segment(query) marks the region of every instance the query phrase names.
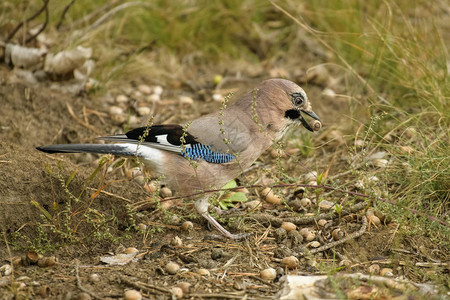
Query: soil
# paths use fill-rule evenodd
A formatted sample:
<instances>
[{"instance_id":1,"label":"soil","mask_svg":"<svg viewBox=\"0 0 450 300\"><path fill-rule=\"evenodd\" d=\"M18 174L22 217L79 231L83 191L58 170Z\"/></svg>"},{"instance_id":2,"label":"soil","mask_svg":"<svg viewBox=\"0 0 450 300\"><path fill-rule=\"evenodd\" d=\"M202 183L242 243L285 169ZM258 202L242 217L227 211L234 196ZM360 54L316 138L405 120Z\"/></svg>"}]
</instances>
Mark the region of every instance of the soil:
<instances>
[{"instance_id":1,"label":"soil","mask_svg":"<svg viewBox=\"0 0 450 300\"><path fill-rule=\"evenodd\" d=\"M391 267L395 276L419 282L425 282L447 270L431 269L429 273L418 273L408 266L418 262L445 261L449 256L444 249L438 249L428 237L398 235L399 228L395 221L371 227L360 237L314 255L304 256L306 249L311 249L311 243L294 234L281 235L277 229L284 218L293 217L302 218L287 205L274 205L263 201L261 210L252 211L240 204L228 214L217 215L220 222L232 232L252 232L253 236L243 241L232 241L215 238L204 220L196 214L191 203L179 199L159 202L161 198L145 189L136 179L130 179L125 172L136 163L116 158L94 175L98 164L97 157L86 155L48 155L35 150L36 146L58 143L91 142L97 136L118 132L121 128L109 116L103 95L73 95L54 90L44 84L30 85L16 78L11 70L3 66L0 70L0 228L1 234L0 258L3 265L12 259L16 261L13 276L0 276L0 299L87 299L86 292L99 299L111 299L122 298L126 289L138 289L149 299L171 299L173 287L182 282L191 284L187 299L216 298L237 298L260 299L274 296L280 289L279 277L285 273L320 274L338 268L341 261L342 272L357 272L368 273L369 266L376 262L383 267ZM195 105L188 106L155 106L155 124L169 120L180 123L219 107L221 103L200 101L194 94ZM357 211L340 219L335 218L323 229L315 221L298 227L312 228L320 244L329 243L331 231L338 228L349 234L360 229L364 213ZM314 158L284 157L282 163L287 173L294 169L300 174L317 168L326 169L332 152L341 153L336 143L328 143ZM324 124L332 127L340 122L338 105L320 96L319 89L312 86L309 92L318 114L330 118ZM269 150L246 175L249 183L261 182L270 177L261 171L274 164L275 160ZM140 253L127 265L109 265L101 262L99 258L123 253L130 247L136 248ZM57 264L41 267L23 257L36 250L45 257L56 257ZM302 257L295 271L282 268L281 259L291 255ZM277 270L277 278L272 282L261 280L259 273L268 266ZM290 204L297 200L292 188L279 191ZM174 276L166 270L167 262L176 262L181 268ZM194 230L184 231L180 225L185 221L193 221ZM250 189L247 197L251 200L259 200L258 190ZM271 223L264 220L262 210L280 221ZM342 195L330 193L330 201L341 201ZM207 269L211 275L199 275L197 271L202 268ZM68 105L78 117L78 122L70 113ZM308 190L304 196L313 197L314 193ZM300 210L300 216L313 210ZM245 87L250 88L253 82L246 82ZM100 187L105 193L96 193ZM193 92L180 90L188 94Z\"/></svg>"}]
</instances>

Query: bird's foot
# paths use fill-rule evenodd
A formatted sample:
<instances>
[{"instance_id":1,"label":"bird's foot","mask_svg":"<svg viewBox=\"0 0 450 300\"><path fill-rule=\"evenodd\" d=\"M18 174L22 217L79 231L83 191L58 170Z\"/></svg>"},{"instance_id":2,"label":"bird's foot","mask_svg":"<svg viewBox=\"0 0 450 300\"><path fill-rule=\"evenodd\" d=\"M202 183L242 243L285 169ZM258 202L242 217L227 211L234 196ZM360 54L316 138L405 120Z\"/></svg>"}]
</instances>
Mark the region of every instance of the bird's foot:
<instances>
[{"instance_id":1,"label":"bird's foot","mask_svg":"<svg viewBox=\"0 0 450 300\"><path fill-rule=\"evenodd\" d=\"M209 224L210 224L220 232L223 236L223 237L228 238L234 240L239 240L247 238L252 235L252 233L234 234L231 233L222 226L210 215L206 212L201 214L203 217L208 220ZM216 239L217 235L209 235L215 239Z\"/></svg>"}]
</instances>

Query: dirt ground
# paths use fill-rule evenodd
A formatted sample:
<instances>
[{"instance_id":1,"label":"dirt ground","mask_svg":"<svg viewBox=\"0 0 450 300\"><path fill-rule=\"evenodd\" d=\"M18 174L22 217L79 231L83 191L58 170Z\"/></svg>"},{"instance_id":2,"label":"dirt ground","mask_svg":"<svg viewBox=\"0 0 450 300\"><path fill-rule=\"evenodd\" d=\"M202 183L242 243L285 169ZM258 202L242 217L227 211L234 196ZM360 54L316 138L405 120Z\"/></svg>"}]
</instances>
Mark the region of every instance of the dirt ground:
<instances>
[{"instance_id":1,"label":"dirt ground","mask_svg":"<svg viewBox=\"0 0 450 300\"><path fill-rule=\"evenodd\" d=\"M109 172L101 171L90 179L98 163L92 155L48 155L35 150L36 146L58 143L91 142L95 137L119 132L120 128L109 115L104 95L73 95L54 90L45 84L30 85L16 78L9 68L0 66L0 230L2 234L0 245L0 258L3 265L12 259L22 258L22 263L15 264L14 277L0 276L0 299L111 299L122 298L126 289L136 289L149 299L172 299L173 288L182 282L191 284L185 299L227 298L232 299L262 299L272 297L279 291L281 283L278 279L284 274L329 274L338 269L346 273L369 273L369 267L375 264L392 269L393 276L417 282L427 282L448 270L440 268L430 268L421 273L410 267L419 262L447 261L449 257L445 249L438 249L429 238L421 236L401 236L395 220L377 226L373 225L360 236L336 247L310 256L304 254L313 248L312 242L317 241L322 245L334 240L329 236L336 228L348 235L361 229L363 212L344 212L342 219L325 212L328 223L324 226L317 223L319 219L296 223L299 228L309 228L316 234L312 241L306 241L299 233L286 235L278 229L282 221L288 218L299 221L299 213L293 209L299 189L286 189L279 191L289 205L278 205L262 202L262 207L252 210L240 204L231 213L217 216L221 223L232 232L253 232L254 236L244 241L231 241L208 238L212 233L204 220L195 214L192 204L179 199L157 203L154 195L137 180L128 178L125 170L134 164L128 160L121 167L117 161L109 163ZM155 105L154 109L155 122L181 122L220 107L220 103L203 101L189 90L182 87L175 93L190 93L196 104ZM342 153L338 144L330 142L321 150L324 154L301 160L295 155L282 158L286 172L298 175L314 169L326 169L330 159L330 152ZM330 128L340 122L337 104L319 95L319 89L311 85L308 92L318 114L325 117L324 124ZM275 159L269 150L245 176L253 184L266 175L261 170L274 164ZM100 258L123 253L131 246L139 251L134 260L124 265L112 265L101 262ZM56 256L56 264L45 267L25 262L24 256L33 249L46 257ZM302 257L297 268L289 270L282 267L281 260L290 255ZM275 268L278 277L272 282L260 279L260 271L269 267ZM170 274L165 265L170 262L176 262L181 268L174 274ZM343 201L344 195L330 192L327 199L334 202ZM180 227L184 221L193 221L194 228L187 232ZM258 190L249 189L248 200L259 200ZM244 91L252 86L253 82L246 82L237 86ZM313 197L315 192L307 189L304 197ZM300 209L300 215L311 213L313 209ZM66 189L64 183L68 181L76 170L76 174ZM201 269L207 269L210 275L199 275ZM84 193L77 202L72 195L78 196L85 189ZM145 126L146 118L142 117L138 121ZM95 194L100 186L105 193ZM363 200L352 198L355 205ZM130 213L130 207L137 209ZM43 212L49 212L50 219ZM63 213L68 206L70 211Z\"/></svg>"}]
</instances>

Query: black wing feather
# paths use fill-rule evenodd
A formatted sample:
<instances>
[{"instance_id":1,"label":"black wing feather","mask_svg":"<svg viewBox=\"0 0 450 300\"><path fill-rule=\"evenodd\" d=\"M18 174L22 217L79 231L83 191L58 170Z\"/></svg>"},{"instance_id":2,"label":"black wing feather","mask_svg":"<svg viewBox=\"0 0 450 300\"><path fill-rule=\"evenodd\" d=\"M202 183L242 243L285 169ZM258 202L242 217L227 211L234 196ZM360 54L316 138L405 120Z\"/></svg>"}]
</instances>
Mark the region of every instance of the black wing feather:
<instances>
[{"instance_id":1,"label":"black wing feather","mask_svg":"<svg viewBox=\"0 0 450 300\"><path fill-rule=\"evenodd\" d=\"M198 143L195 137L187 132L181 125L173 124L168 124L164 125L155 125L147 127L142 127L131 130L126 133L127 138L137 140L141 140L143 136L145 142L158 143L157 136L167 135L167 141L171 144L175 146L181 146L181 139L184 134L185 145L189 144L193 145Z\"/></svg>"}]
</instances>

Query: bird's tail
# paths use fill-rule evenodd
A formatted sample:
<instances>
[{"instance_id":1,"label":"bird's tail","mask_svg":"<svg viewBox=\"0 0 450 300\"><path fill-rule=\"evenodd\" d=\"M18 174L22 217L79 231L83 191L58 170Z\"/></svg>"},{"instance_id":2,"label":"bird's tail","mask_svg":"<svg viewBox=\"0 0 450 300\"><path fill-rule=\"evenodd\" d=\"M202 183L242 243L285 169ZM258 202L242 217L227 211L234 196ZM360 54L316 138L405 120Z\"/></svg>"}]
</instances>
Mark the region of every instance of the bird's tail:
<instances>
[{"instance_id":1,"label":"bird's tail","mask_svg":"<svg viewBox=\"0 0 450 300\"><path fill-rule=\"evenodd\" d=\"M138 145L129 143L130 144L60 144L38 147L35 149L48 153L86 153L109 154L131 156L142 156L141 151L138 151Z\"/></svg>"}]
</instances>

